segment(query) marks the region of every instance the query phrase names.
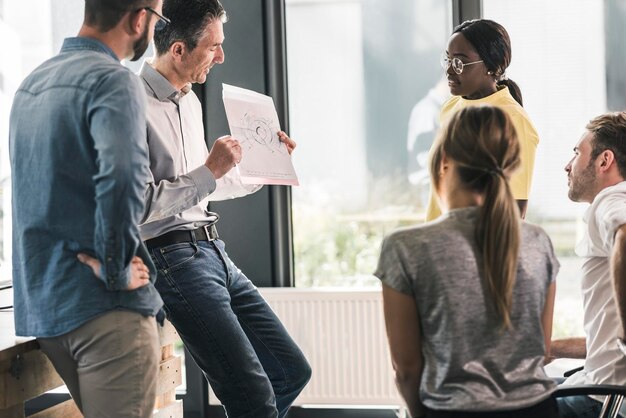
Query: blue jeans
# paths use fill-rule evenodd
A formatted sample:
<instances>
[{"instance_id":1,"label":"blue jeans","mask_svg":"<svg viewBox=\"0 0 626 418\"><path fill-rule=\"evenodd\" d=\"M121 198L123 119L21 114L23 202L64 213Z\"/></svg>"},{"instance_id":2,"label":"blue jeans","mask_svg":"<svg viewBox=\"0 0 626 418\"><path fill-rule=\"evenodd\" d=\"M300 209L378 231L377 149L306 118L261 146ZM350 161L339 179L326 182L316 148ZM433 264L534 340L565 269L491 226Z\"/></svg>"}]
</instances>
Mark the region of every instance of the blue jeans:
<instances>
[{"instance_id":1,"label":"blue jeans","mask_svg":"<svg viewBox=\"0 0 626 418\"><path fill-rule=\"evenodd\" d=\"M557 398L559 410L559 414L561 418L597 418L602 408L602 403L599 402L587 396L568 396L570 397Z\"/></svg>"},{"instance_id":2,"label":"blue jeans","mask_svg":"<svg viewBox=\"0 0 626 418\"><path fill-rule=\"evenodd\" d=\"M158 269L158 276L155 285L165 303L164 308L168 317L179 333L188 350L205 375L215 393L225 407L228 418L257 418L284 417L292 403L310 379L311 369L303 354L288 334L284 327L254 286L227 256L222 240L178 243L149 250Z\"/></svg>"},{"instance_id":3,"label":"blue jeans","mask_svg":"<svg viewBox=\"0 0 626 418\"><path fill-rule=\"evenodd\" d=\"M602 403L587 396L581 396L574 396L557 398L560 418L597 418L602 410ZM620 415L624 416L626 408L622 407L620 410Z\"/></svg>"}]
</instances>

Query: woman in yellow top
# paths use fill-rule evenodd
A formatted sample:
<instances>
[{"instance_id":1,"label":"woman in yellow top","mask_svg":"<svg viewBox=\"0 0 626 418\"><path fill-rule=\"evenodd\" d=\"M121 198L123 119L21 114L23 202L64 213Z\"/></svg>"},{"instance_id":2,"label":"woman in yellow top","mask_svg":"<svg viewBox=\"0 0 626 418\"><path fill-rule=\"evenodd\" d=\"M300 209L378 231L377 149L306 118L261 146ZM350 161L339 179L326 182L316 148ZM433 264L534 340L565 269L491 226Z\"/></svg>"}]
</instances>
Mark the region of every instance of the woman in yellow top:
<instances>
[{"instance_id":1,"label":"woman in yellow top","mask_svg":"<svg viewBox=\"0 0 626 418\"><path fill-rule=\"evenodd\" d=\"M538 138L536 130L522 106L522 98L520 90L516 83L506 77L505 72L511 61L511 47L509 35L504 27L493 21L485 19L464 21L455 28L448 42L447 50L442 56L442 65L447 73L448 85L453 96L443 104L440 116L442 126L459 110L469 106L490 105L498 107L505 111L512 120L521 144L521 166L510 179L509 183L514 197L518 203L522 217L525 216L531 185ZM442 213L431 187L429 203L426 216L427 222L436 218Z\"/></svg>"}]
</instances>

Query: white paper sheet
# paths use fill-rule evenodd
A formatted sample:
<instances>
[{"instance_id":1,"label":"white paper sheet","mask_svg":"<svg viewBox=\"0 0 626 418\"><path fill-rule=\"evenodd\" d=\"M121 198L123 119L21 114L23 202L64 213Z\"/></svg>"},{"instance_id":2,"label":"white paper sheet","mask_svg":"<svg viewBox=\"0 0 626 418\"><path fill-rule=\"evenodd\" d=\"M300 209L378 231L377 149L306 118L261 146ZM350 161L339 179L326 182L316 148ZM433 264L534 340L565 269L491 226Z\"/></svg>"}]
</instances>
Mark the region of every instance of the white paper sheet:
<instances>
[{"instance_id":1,"label":"white paper sheet","mask_svg":"<svg viewBox=\"0 0 626 418\"><path fill-rule=\"evenodd\" d=\"M242 149L242 158L238 167L243 184L299 185L298 180L289 154L285 145L278 139L278 133L280 126L272 97L249 90L229 85L223 83L223 99L231 135L240 142Z\"/></svg>"}]
</instances>

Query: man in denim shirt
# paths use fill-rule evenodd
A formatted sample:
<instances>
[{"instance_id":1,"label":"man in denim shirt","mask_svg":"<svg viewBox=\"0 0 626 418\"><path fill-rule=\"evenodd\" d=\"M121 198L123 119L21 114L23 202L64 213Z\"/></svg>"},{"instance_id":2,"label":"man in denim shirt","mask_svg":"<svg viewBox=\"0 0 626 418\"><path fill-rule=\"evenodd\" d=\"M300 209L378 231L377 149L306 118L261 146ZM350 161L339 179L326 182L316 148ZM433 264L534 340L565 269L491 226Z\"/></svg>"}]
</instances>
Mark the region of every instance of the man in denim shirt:
<instances>
[{"instance_id":1,"label":"man in denim shirt","mask_svg":"<svg viewBox=\"0 0 626 418\"><path fill-rule=\"evenodd\" d=\"M150 63L145 62L140 72L148 97L147 129L152 179L147 188L145 213L139 230L159 270L156 286L164 301L168 317L178 331L190 353L203 371L230 418L282 418L310 378L311 370L304 356L253 284L226 255L224 242L218 239L216 232L217 214L206 211L208 201L244 196L260 189L260 185L244 185L233 166L241 160L242 150L237 140L230 136L219 138L208 152L203 128L201 103L191 89L191 83L204 83L211 67L224 61L224 53L222 49L224 10L218 0L164 0L163 9L173 22L155 33L156 58ZM296 145L281 131L278 135L290 153Z\"/></svg>"},{"instance_id":2,"label":"man in denim shirt","mask_svg":"<svg viewBox=\"0 0 626 418\"><path fill-rule=\"evenodd\" d=\"M86 0L84 22L77 37L66 39L59 54L41 65L28 76L16 93L10 120L10 147L13 199L13 267L15 322L17 335L38 337L41 346L65 382L76 403L86 417L151 417L153 411L160 354L155 316L163 304L153 285L154 268L140 239L136 225L143 211L143 196L148 170L148 155L145 139L145 95L140 80L119 62L125 58L138 59L146 49L157 21L166 19L160 16L161 0Z\"/></svg>"}]
</instances>

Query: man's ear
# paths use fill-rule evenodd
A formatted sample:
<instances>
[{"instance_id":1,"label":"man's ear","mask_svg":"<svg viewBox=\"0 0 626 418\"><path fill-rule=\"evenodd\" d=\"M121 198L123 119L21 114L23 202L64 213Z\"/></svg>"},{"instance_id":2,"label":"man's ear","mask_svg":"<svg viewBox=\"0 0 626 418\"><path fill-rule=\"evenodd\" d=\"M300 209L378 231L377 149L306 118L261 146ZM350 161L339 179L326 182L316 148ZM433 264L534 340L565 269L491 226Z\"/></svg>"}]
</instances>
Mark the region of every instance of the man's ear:
<instances>
[{"instance_id":1,"label":"man's ear","mask_svg":"<svg viewBox=\"0 0 626 418\"><path fill-rule=\"evenodd\" d=\"M141 9L136 11L130 11L128 18L128 25L129 35L133 36L137 35L141 35L144 31L144 27L148 24L148 11L144 9Z\"/></svg>"},{"instance_id":2,"label":"man's ear","mask_svg":"<svg viewBox=\"0 0 626 418\"><path fill-rule=\"evenodd\" d=\"M176 62L178 62L182 61L182 57L186 52L186 46L184 42L180 41L175 41L170 47L169 49L170 53Z\"/></svg>"},{"instance_id":3,"label":"man's ear","mask_svg":"<svg viewBox=\"0 0 626 418\"><path fill-rule=\"evenodd\" d=\"M614 163L615 165L615 156L612 150L604 150L598 155L597 160L598 167L601 172L605 172L609 170Z\"/></svg>"}]
</instances>

